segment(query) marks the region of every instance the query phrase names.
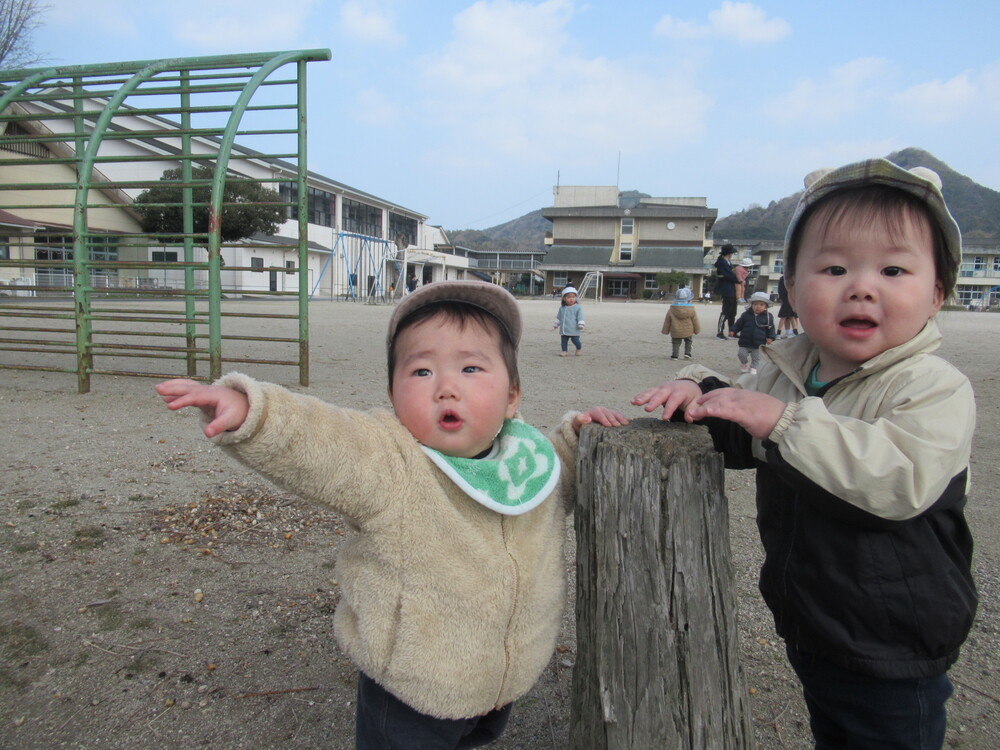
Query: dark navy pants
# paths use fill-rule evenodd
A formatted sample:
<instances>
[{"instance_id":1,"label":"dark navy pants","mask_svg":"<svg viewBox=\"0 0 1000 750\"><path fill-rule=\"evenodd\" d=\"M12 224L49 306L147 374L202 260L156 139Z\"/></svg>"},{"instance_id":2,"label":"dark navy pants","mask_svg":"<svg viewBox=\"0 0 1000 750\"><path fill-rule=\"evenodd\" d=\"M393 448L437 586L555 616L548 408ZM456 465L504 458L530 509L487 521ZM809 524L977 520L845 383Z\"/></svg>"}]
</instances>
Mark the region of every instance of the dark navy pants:
<instances>
[{"instance_id":1,"label":"dark navy pants","mask_svg":"<svg viewBox=\"0 0 1000 750\"><path fill-rule=\"evenodd\" d=\"M952 685L946 674L926 678L891 680L872 677L848 670L811 654L797 651L790 646L787 650L790 661L802 684L816 750L940 750L943 744L946 727L945 703L952 693Z\"/></svg>"},{"instance_id":2,"label":"dark navy pants","mask_svg":"<svg viewBox=\"0 0 1000 750\"><path fill-rule=\"evenodd\" d=\"M561 347L563 352L568 351L568 344L571 340L578 351L582 348L581 340L579 335L569 336L571 335L561 335Z\"/></svg>"},{"instance_id":3,"label":"dark navy pants","mask_svg":"<svg viewBox=\"0 0 1000 750\"><path fill-rule=\"evenodd\" d=\"M457 750L485 745L500 737L506 727L512 703L480 716L456 720L440 719L421 713L400 700L363 673L359 673L358 686L356 728L356 750Z\"/></svg>"}]
</instances>

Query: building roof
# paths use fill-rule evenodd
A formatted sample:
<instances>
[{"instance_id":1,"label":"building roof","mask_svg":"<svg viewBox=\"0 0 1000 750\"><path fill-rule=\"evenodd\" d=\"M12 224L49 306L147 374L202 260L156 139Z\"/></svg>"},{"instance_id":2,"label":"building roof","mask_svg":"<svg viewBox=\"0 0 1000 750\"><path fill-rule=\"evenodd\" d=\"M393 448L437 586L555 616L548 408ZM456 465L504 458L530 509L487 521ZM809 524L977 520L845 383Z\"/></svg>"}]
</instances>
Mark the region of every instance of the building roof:
<instances>
[{"instance_id":1,"label":"building roof","mask_svg":"<svg viewBox=\"0 0 1000 750\"><path fill-rule=\"evenodd\" d=\"M571 207L548 207L541 210L542 217L551 220L558 218L613 218L629 216L636 218L692 218L703 219L711 225L717 217L718 213L717 209L703 207L676 205L653 205L641 204L634 208L623 208L616 206Z\"/></svg>"},{"instance_id":2,"label":"building roof","mask_svg":"<svg viewBox=\"0 0 1000 750\"><path fill-rule=\"evenodd\" d=\"M391 211L402 213L420 220L426 220L427 216L366 192L337 181L311 170L307 170L308 180L316 187L327 187L350 198L373 202ZM107 129L117 132L136 132L136 144L148 149L152 145L163 152L165 157L180 155L184 150L160 138L143 138L143 131L131 129L115 122L110 122ZM276 170L297 175L297 167L294 163L279 158L266 156L261 152L235 142L230 146L233 151L267 164ZM146 112L132 113L133 107L123 104L120 107L120 114L153 121L167 129L180 129L180 123L158 114ZM43 101L33 101L29 103L41 108L48 107L65 112L73 112L72 106L62 101L50 98ZM216 136L200 134L196 138L220 148L223 139ZM24 112L36 115L38 120L45 121L45 115L22 107ZM108 98L94 94L92 98L97 103ZM214 159L213 154L199 155L205 160ZM229 169L235 169L236 160L231 160Z\"/></svg>"}]
</instances>

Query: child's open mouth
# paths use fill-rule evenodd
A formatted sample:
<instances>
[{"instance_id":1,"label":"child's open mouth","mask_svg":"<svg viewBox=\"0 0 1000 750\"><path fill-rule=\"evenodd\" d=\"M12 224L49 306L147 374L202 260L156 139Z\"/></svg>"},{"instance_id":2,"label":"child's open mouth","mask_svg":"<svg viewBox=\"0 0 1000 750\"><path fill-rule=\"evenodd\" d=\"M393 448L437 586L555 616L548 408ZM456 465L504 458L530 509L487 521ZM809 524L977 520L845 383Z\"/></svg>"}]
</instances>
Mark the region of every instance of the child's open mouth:
<instances>
[{"instance_id":1,"label":"child's open mouth","mask_svg":"<svg viewBox=\"0 0 1000 750\"><path fill-rule=\"evenodd\" d=\"M875 323L869 320L861 319L849 319L841 322L840 326L856 330L864 330L876 327Z\"/></svg>"},{"instance_id":2,"label":"child's open mouth","mask_svg":"<svg viewBox=\"0 0 1000 750\"><path fill-rule=\"evenodd\" d=\"M442 414L439 420L439 425L442 429L449 430L455 430L462 426L463 420L456 413L448 411Z\"/></svg>"}]
</instances>

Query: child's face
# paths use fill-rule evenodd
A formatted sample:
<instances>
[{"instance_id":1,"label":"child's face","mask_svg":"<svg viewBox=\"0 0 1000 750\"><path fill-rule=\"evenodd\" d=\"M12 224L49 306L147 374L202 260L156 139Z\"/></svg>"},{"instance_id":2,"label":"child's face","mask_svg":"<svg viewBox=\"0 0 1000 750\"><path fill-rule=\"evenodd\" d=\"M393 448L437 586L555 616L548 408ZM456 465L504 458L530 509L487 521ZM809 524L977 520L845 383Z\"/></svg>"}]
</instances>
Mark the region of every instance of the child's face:
<instances>
[{"instance_id":1,"label":"child's face","mask_svg":"<svg viewBox=\"0 0 1000 750\"><path fill-rule=\"evenodd\" d=\"M577 300L577 295L573 293L565 294L563 298L566 305L569 306L576 304Z\"/></svg>"},{"instance_id":2,"label":"child's face","mask_svg":"<svg viewBox=\"0 0 1000 750\"><path fill-rule=\"evenodd\" d=\"M513 417L520 403L520 390L513 387L501 353L498 332L484 327L474 320L467 320L463 329L458 322L436 315L405 329L398 335L396 343L397 356L390 398L397 418L420 443L450 456L473 457L488 449L506 418Z\"/></svg>"},{"instance_id":3,"label":"child's face","mask_svg":"<svg viewBox=\"0 0 1000 750\"><path fill-rule=\"evenodd\" d=\"M788 288L790 301L799 316L803 328L820 350L820 379L827 381L848 373L867 360L914 337L939 310L943 301L943 288L936 275L931 228L926 217L909 212L903 219L899 232L891 232L884 220L869 218L853 222L843 219L830 223L810 218L803 232L794 275Z\"/></svg>"},{"instance_id":4,"label":"child's face","mask_svg":"<svg viewBox=\"0 0 1000 750\"><path fill-rule=\"evenodd\" d=\"M766 302L756 301L750 304L753 312L758 315L766 311L768 306Z\"/></svg>"}]
</instances>

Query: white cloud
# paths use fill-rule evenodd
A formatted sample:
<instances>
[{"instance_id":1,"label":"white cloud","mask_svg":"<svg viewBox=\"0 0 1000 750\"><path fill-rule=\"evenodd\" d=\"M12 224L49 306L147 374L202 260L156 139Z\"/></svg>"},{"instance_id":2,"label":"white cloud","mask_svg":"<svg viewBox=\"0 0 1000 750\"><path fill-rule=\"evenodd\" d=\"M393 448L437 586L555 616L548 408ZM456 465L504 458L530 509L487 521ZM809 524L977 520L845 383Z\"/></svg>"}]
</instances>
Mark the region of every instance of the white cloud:
<instances>
[{"instance_id":1,"label":"white cloud","mask_svg":"<svg viewBox=\"0 0 1000 750\"><path fill-rule=\"evenodd\" d=\"M455 17L453 38L440 55L428 61L424 69L432 118L445 114L454 129L435 157L464 167L529 162L553 164L572 159L577 165L615 159L619 150L634 154L662 151L700 139L709 102L708 97L694 89L689 76L649 67L643 68L601 58L586 58L576 53L566 30L575 8L570 0L550 0L537 4L505 0L481 0Z\"/></svg>"},{"instance_id":2,"label":"white cloud","mask_svg":"<svg viewBox=\"0 0 1000 750\"><path fill-rule=\"evenodd\" d=\"M912 86L892 97L892 105L899 116L929 124L939 124L963 120L987 112L996 113L1000 108L1000 62L995 62L978 70L966 71L944 81L939 79L923 82Z\"/></svg>"},{"instance_id":3,"label":"white cloud","mask_svg":"<svg viewBox=\"0 0 1000 750\"><path fill-rule=\"evenodd\" d=\"M708 13L707 23L680 20L665 14L655 26L653 31L654 35L681 40L697 40L714 38L734 40L749 43L768 43L776 41L788 35L791 31L790 25L781 18L768 19L765 11L754 3L725 0L719 8Z\"/></svg>"},{"instance_id":4,"label":"white cloud","mask_svg":"<svg viewBox=\"0 0 1000 750\"><path fill-rule=\"evenodd\" d=\"M363 2L352 1L343 3L340 9L340 22L343 28L349 35L365 42L382 43L397 46L403 42L403 36L396 28L394 18Z\"/></svg>"},{"instance_id":5,"label":"white cloud","mask_svg":"<svg viewBox=\"0 0 1000 750\"><path fill-rule=\"evenodd\" d=\"M864 107L870 105L872 101L883 97L891 69L888 61L878 58L859 58L831 70L825 79L802 78L786 93L766 100L761 107L764 115L777 124L795 127L805 124L822 126L834 124Z\"/></svg>"},{"instance_id":6,"label":"white cloud","mask_svg":"<svg viewBox=\"0 0 1000 750\"><path fill-rule=\"evenodd\" d=\"M444 53L429 65L428 74L442 84L472 91L505 88L513 82L525 82L539 76L546 65L557 61L558 51L566 45L567 39L564 29L572 14L573 6L569 0L549 0L537 5L507 0L480 0L456 16L454 20L453 39L445 48Z\"/></svg>"}]
</instances>

